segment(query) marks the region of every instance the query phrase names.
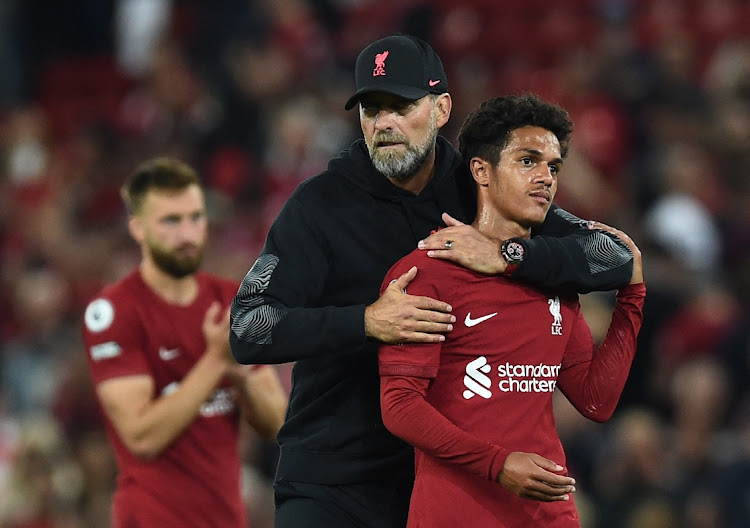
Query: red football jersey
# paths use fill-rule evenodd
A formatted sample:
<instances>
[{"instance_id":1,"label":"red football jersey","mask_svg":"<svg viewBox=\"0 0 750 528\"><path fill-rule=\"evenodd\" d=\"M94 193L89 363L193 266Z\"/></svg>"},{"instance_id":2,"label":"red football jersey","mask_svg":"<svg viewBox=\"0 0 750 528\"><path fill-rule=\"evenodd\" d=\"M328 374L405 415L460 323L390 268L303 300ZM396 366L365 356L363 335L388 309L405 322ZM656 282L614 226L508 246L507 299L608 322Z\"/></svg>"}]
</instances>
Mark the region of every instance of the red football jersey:
<instances>
[{"instance_id":1,"label":"red football jersey","mask_svg":"<svg viewBox=\"0 0 750 528\"><path fill-rule=\"evenodd\" d=\"M131 454L120 439L109 420L105 418L107 433L113 446L119 470L113 501L113 528L161 528L169 526L198 527L247 528L246 517L240 490L240 464L238 448L239 413L232 387L224 381L203 405L197 418L161 455L152 460L139 459ZM205 351L206 345L202 332L203 319L210 304L217 300L227 307L238 289L239 284L198 272L199 295L190 306L175 306L164 301L144 283L139 272L135 271L121 281L105 288L87 307L84 318L83 333L89 367L95 385L107 379L132 375L147 375L153 377L156 395L164 395L175 389Z\"/></svg>"},{"instance_id":2,"label":"red football jersey","mask_svg":"<svg viewBox=\"0 0 750 528\"><path fill-rule=\"evenodd\" d=\"M400 416L405 438L416 445L416 478L409 514L409 527L505 527L554 526L558 528L580 527L572 493L570 501L542 502L519 498L494 481L509 451L535 452L565 467L567 461L555 427L552 398L560 372L590 360L595 347L576 295L564 297L500 277L478 274L453 263L427 257L424 251L415 251L395 265L384 280L383 288L414 265L418 267L417 277L406 287L409 294L427 296L449 303L457 320L443 343L390 345L380 346L379 361L384 391L397 386L396 395L383 402L384 419L398 420L397 413L415 393L423 395L418 414ZM433 450L430 454L419 448L420 441Z\"/></svg>"}]
</instances>

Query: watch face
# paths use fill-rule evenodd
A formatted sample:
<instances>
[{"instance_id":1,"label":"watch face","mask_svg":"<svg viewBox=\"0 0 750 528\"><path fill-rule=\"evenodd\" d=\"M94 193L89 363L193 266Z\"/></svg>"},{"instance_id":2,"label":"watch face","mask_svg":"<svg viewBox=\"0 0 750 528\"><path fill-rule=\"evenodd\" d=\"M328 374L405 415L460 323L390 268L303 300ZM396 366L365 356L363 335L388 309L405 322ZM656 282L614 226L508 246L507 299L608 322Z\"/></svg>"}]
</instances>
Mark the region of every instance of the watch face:
<instances>
[{"instance_id":1,"label":"watch face","mask_svg":"<svg viewBox=\"0 0 750 528\"><path fill-rule=\"evenodd\" d=\"M505 245L504 251L506 259L510 262L519 262L523 261L525 250L524 246L520 243L516 241L508 241Z\"/></svg>"}]
</instances>

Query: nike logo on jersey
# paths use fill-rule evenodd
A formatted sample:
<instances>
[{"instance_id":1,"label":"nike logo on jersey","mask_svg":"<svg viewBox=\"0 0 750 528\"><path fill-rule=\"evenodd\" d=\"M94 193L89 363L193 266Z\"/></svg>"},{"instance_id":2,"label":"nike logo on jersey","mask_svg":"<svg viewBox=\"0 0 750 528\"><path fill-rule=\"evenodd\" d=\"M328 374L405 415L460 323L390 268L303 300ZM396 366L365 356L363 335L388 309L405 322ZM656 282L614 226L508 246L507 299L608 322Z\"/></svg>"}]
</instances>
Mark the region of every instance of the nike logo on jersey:
<instances>
[{"instance_id":1,"label":"nike logo on jersey","mask_svg":"<svg viewBox=\"0 0 750 528\"><path fill-rule=\"evenodd\" d=\"M169 361L175 359L180 353L179 348L168 349L162 346L160 348L158 353L160 358L164 361Z\"/></svg>"},{"instance_id":2,"label":"nike logo on jersey","mask_svg":"<svg viewBox=\"0 0 750 528\"><path fill-rule=\"evenodd\" d=\"M483 316L473 319L471 317L471 313L469 312L466 317L464 322L467 327L472 327L477 325L497 315L497 312Z\"/></svg>"}]
</instances>

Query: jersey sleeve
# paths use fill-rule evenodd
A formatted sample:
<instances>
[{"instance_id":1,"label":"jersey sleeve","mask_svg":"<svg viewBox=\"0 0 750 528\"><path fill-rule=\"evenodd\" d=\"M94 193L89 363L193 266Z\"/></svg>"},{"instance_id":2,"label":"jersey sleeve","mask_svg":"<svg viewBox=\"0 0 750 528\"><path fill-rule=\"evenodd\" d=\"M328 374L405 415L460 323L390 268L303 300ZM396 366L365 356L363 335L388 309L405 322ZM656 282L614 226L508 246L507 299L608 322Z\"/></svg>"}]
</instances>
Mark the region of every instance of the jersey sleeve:
<instances>
[{"instance_id":1,"label":"jersey sleeve","mask_svg":"<svg viewBox=\"0 0 750 528\"><path fill-rule=\"evenodd\" d=\"M404 343L402 344L381 344L378 353L379 370L381 375L401 375L428 378L434 378L439 368L441 343ZM429 274L428 267L418 266L420 270L415 278L409 283L406 293L412 295L425 296L433 298L440 298L436 285L425 276ZM395 264L386 275L381 286L380 292L381 296L391 283L417 263L413 254L405 257Z\"/></svg>"},{"instance_id":2,"label":"jersey sleeve","mask_svg":"<svg viewBox=\"0 0 750 528\"><path fill-rule=\"evenodd\" d=\"M632 273L633 257L627 246L616 236L604 231L588 229L588 222L577 217L554 205L550 209L542 225L532 231L532 239L516 239L524 245L526 250L524 260L512 275L514 279L518 279L539 286L569 290L583 293L616 289L629 283Z\"/></svg>"},{"instance_id":3,"label":"jersey sleeve","mask_svg":"<svg viewBox=\"0 0 750 528\"><path fill-rule=\"evenodd\" d=\"M557 384L565 396L582 415L592 420L602 422L607 420L612 416L624 388L637 347L637 338L643 319L643 306L646 288L644 283L627 286L618 291L616 305L608 332L604 340L598 347L594 346L588 326L580 313L566 350Z\"/></svg>"},{"instance_id":4,"label":"jersey sleeve","mask_svg":"<svg viewBox=\"0 0 750 528\"><path fill-rule=\"evenodd\" d=\"M381 345L379 349L379 370L381 378L381 411L384 423L392 433L417 448L430 455L460 466L466 470L487 479L493 479L500 473L509 451L501 447L487 442L459 428L427 401L426 396L430 384L437 374L440 364L441 343L423 343L417 344ZM434 281L430 280L430 264L440 266L440 262L428 262L428 266L419 266L419 272L406 289L408 294L440 298L440 293ZM383 281L381 294L391 282L410 269L416 263L408 256L394 266Z\"/></svg>"},{"instance_id":5,"label":"jersey sleeve","mask_svg":"<svg viewBox=\"0 0 750 528\"><path fill-rule=\"evenodd\" d=\"M430 383L430 379L419 377L383 375L381 371L381 410L384 424L395 435L429 455L459 466L472 473L486 479L495 480L501 471L510 451L500 446L489 443L461 429L449 420L426 400L426 393Z\"/></svg>"},{"instance_id":6,"label":"jersey sleeve","mask_svg":"<svg viewBox=\"0 0 750 528\"><path fill-rule=\"evenodd\" d=\"M231 306L230 343L233 356L240 364L278 364L339 352L365 343L364 315L365 305L340 306L318 306L329 268L325 239L314 229L315 221L306 214L297 195L293 195L286 203L270 230L263 251L244 278Z\"/></svg>"},{"instance_id":7,"label":"jersey sleeve","mask_svg":"<svg viewBox=\"0 0 750 528\"><path fill-rule=\"evenodd\" d=\"M135 310L127 302L115 301L107 297L100 297L90 302L85 311L82 332L83 342L85 346L87 359L94 384L113 378L132 375L151 374L151 370L143 349L143 335L141 322Z\"/></svg>"}]
</instances>

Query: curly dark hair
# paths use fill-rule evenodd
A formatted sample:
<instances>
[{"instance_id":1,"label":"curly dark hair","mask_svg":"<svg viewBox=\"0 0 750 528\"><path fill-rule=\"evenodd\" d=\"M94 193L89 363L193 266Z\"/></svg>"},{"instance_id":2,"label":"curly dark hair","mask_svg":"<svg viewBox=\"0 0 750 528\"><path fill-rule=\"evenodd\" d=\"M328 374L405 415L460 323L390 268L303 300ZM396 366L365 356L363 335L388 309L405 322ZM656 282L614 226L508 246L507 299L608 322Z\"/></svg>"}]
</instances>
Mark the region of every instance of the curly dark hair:
<instances>
[{"instance_id":1,"label":"curly dark hair","mask_svg":"<svg viewBox=\"0 0 750 528\"><path fill-rule=\"evenodd\" d=\"M493 98L484 102L466 117L458 134L459 149L466 165L475 156L494 164L499 163L500 153L507 143L510 131L526 126L536 126L550 131L558 138L563 159L567 156L570 138L573 129L573 125L567 112L559 106L545 101L534 94L526 94L518 96L507 96Z\"/></svg>"}]
</instances>

